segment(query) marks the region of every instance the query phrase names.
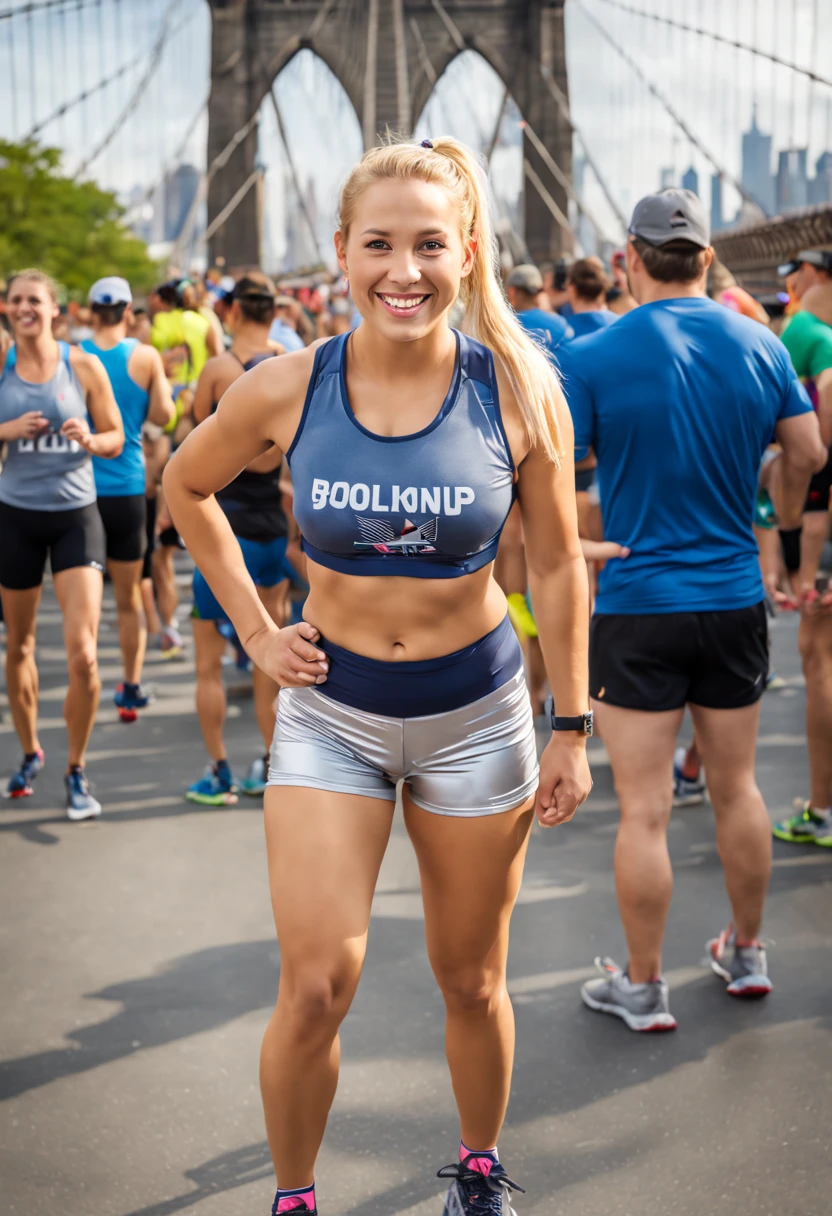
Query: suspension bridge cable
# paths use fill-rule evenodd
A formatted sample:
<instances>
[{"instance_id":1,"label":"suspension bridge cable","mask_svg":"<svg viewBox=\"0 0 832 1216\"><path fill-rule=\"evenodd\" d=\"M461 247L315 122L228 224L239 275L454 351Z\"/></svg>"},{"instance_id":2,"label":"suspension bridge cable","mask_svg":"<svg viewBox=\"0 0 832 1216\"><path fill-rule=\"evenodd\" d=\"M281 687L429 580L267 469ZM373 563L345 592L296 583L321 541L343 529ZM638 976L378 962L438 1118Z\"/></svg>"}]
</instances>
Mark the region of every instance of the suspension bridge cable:
<instances>
[{"instance_id":1,"label":"suspension bridge cable","mask_svg":"<svg viewBox=\"0 0 832 1216\"><path fill-rule=\"evenodd\" d=\"M161 174L145 190L139 199L129 210L128 215L131 215L151 199L156 191L163 183L169 171L178 164L199 122L208 107L208 97L201 105L189 124L187 129L179 144L163 166Z\"/></svg>"},{"instance_id":2,"label":"suspension bridge cable","mask_svg":"<svg viewBox=\"0 0 832 1216\"><path fill-rule=\"evenodd\" d=\"M101 79L94 85L64 103L30 129L23 138L28 139L34 138L45 128L78 105L84 102L122 77L132 70L146 58L146 52L142 52L108 76Z\"/></svg>"},{"instance_id":3,"label":"suspension bridge cable","mask_svg":"<svg viewBox=\"0 0 832 1216\"><path fill-rule=\"evenodd\" d=\"M621 46L588 8L584 0L573 0L584 13L592 25L625 61L647 90L666 110L694 148L702 154L721 178L731 184L745 200L753 204L761 210L764 215L768 215L764 206L747 191L740 181L717 160L706 145L702 142L654 83L649 79L640 66Z\"/></svg>"},{"instance_id":4,"label":"suspension bridge cable","mask_svg":"<svg viewBox=\"0 0 832 1216\"><path fill-rule=\"evenodd\" d=\"M275 116L278 130L300 207L313 241L320 263L325 265L325 259L314 223L308 209L299 177L290 148L281 111L273 81L269 91L269 95Z\"/></svg>"},{"instance_id":5,"label":"suspension bridge cable","mask_svg":"<svg viewBox=\"0 0 832 1216\"><path fill-rule=\"evenodd\" d=\"M14 39L14 24L8 25L8 40L9 77L11 88L11 99L12 133L16 139L18 130L17 97Z\"/></svg>"},{"instance_id":6,"label":"suspension bridge cable","mask_svg":"<svg viewBox=\"0 0 832 1216\"><path fill-rule=\"evenodd\" d=\"M620 224L623 232L627 231L627 221L592 153L584 135L572 119L567 99L552 76L550 71L544 64L539 67L544 80L558 107L562 117L572 134L580 140L583 148L585 161L593 173L603 193Z\"/></svg>"},{"instance_id":7,"label":"suspension bridge cable","mask_svg":"<svg viewBox=\"0 0 832 1216\"><path fill-rule=\"evenodd\" d=\"M151 52L147 67L127 103L107 133L77 170L74 176L77 181L88 168L109 146L138 105L161 60L168 37L172 37L187 25L199 9L195 8L175 27L171 28L171 19L183 0L171 0L162 20L162 27Z\"/></svg>"},{"instance_id":8,"label":"suspension bridge cable","mask_svg":"<svg viewBox=\"0 0 832 1216\"><path fill-rule=\"evenodd\" d=\"M601 225L591 210L585 206L569 178L556 162L528 122L523 120L521 126L554 178L559 183L566 193L575 203L580 213L586 216L595 228L597 234L602 240L607 238Z\"/></svg>"},{"instance_id":9,"label":"suspension bridge cable","mask_svg":"<svg viewBox=\"0 0 832 1216\"><path fill-rule=\"evenodd\" d=\"M31 124L36 122L37 98L36 60L33 23L32 10L28 9L26 18L29 67L29 115Z\"/></svg>"},{"instance_id":10,"label":"suspension bridge cable","mask_svg":"<svg viewBox=\"0 0 832 1216\"><path fill-rule=\"evenodd\" d=\"M65 12L67 6L71 4L74 8L88 7L98 2L98 0L42 0L38 3L33 2L8 8L0 11L0 21L13 19L22 15L45 12L55 8L62 8Z\"/></svg>"},{"instance_id":11,"label":"suspension bridge cable","mask_svg":"<svg viewBox=\"0 0 832 1216\"><path fill-rule=\"evenodd\" d=\"M683 31L746 51L756 56L768 59L773 63L789 69L797 74L806 76L817 83L832 87L832 78L822 76L810 69L804 68L792 61L786 60L772 52L768 52L697 25L693 25L656 13L637 8L620 0L601 0L601 2L634 16L638 16L652 21L672 26Z\"/></svg>"}]
</instances>

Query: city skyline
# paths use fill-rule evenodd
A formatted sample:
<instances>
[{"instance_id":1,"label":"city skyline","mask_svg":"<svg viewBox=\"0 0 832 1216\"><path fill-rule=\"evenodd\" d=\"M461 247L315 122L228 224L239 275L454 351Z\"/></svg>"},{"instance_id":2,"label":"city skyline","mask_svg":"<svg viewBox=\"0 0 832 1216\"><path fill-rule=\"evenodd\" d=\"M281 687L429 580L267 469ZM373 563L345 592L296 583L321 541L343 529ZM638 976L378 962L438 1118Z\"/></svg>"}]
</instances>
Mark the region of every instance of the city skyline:
<instances>
[{"instance_id":1,"label":"city skyline","mask_svg":"<svg viewBox=\"0 0 832 1216\"><path fill-rule=\"evenodd\" d=\"M726 216L724 206L724 178L716 172L709 175L710 199L704 199L700 189L700 174L692 162L678 180L674 169L664 166L659 173L659 189L677 184L692 191L709 204L712 232L769 216L785 214L813 205L832 202L832 150L823 150L811 166L808 147L788 147L775 149L772 134L762 130L758 124L757 106L753 105L750 127L741 133L741 159L740 182L751 201L742 198L733 216ZM814 168L814 175L810 177L810 168Z\"/></svg>"}]
</instances>

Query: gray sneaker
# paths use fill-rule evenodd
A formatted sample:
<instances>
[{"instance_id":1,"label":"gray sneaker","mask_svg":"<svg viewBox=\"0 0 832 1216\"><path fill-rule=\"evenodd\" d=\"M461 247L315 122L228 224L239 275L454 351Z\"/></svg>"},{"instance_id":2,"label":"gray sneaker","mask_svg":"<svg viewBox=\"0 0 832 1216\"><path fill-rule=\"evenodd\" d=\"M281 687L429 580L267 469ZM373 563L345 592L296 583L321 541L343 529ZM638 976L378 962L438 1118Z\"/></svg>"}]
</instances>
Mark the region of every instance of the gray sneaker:
<instances>
[{"instance_id":1,"label":"gray sneaker","mask_svg":"<svg viewBox=\"0 0 832 1216\"><path fill-rule=\"evenodd\" d=\"M601 976L582 985L581 996L583 1001L590 1009L615 1015L623 1020L631 1030L641 1032L668 1031L677 1029L677 1023L669 1010L668 987L664 980L659 979L648 983L632 984L627 974L610 958L595 958L595 964Z\"/></svg>"},{"instance_id":2,"label":"gray sneaker","mask_svg":"<svg viewBox=\"0 0 832 1216\"><path fill-rule=\"evenodd\" d=\"M726 993L739 998L759 998L768 995L774 987L768 976L766 951L760 943L737 947L734 930L730 925L718 938L712 939L705 945L712 970L727 983Z\"/></svg>"}]
</instances>

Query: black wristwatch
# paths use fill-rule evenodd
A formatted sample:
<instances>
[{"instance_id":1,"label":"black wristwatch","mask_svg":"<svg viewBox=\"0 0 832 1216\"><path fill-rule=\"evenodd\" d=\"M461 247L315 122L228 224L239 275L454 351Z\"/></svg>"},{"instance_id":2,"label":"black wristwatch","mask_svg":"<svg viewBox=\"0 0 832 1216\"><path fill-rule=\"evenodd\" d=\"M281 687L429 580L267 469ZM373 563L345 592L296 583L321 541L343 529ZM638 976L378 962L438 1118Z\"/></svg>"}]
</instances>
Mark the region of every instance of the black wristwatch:
<instances>
[{"instance_id":1,"label":"black wristwatch","mask_svg":"<svg viewBox=\"0 0 832 1216\"><path fill-rule=\"evenodd\" d=\"M571 716L557 716L554 711L553 697L548 697L544 708L549 717L553 731L558 732L575 732L588 737L593 736L593 711L581 715Z\"/></svg>"}]
</instances>

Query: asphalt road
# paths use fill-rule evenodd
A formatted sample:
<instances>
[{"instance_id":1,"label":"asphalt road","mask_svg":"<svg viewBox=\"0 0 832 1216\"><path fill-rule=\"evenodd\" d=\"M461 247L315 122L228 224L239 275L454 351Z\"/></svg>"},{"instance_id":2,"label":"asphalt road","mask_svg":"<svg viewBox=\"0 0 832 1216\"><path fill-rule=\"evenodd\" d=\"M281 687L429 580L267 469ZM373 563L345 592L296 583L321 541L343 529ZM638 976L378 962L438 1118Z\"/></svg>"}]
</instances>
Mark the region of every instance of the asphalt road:
<instances>
[{"instance_id":1,"label":"asphalt road","mask_svg":"<svg viewBox=\"0 0 832 1216\"><path fill-rule=\"evenodd\" d=\"M132 727L118 723L110 698L120 673L110 600L100 646L105 692L88 762L105 814L100 822L70 825L61 812L65 742L61 718L63 673L59 614L47 595L39 643L42 726L48 762L32 801L0 804L0 1212L5 1216L176 1216L266 1216L274 1189L256 1081L259 1041L276 993L279 959L270 914L259 802L246 800L228 811L193 807L181 795L205 764L193 703L193 664L148 664L159 702ZM677 878L664 959L680 1029L674 1036L640 1036L580 1005L577 989L598 953L624 958L611 875L617 809L602 747L594 744L595 793L572 826L535 835L514 923L509 969L518 1022L517 1064L508 1122L499 1147L511 1174L529 1189L517 1202L518 1216L701 1216L723 1210L737 1216L825 1216L832 1206L830 1009L832 1005L832 854L778 844L766 929L776 993L765 1003L736 1004L701 963L704 941L724 926L727 910L708 809L676 812L669 833ZM434 1170L454 1157L458 1133L443 1056L442 1007L425 959L416 866L400 821L396 823L374 907L367 967L343 1036L343 1071L318 1172L319 1203L326 1216L439 1216L441 1187ZM784 617L775 627L775 662L789 687L765 696L758 773L772 816L782 816L808 787L795 619ZM230 757L240 773L258 751L251 702L240 699L229 725ZM18 743L7 720L0 728L0 773L18 759Z\"/></svg>"}]
</instances>

